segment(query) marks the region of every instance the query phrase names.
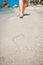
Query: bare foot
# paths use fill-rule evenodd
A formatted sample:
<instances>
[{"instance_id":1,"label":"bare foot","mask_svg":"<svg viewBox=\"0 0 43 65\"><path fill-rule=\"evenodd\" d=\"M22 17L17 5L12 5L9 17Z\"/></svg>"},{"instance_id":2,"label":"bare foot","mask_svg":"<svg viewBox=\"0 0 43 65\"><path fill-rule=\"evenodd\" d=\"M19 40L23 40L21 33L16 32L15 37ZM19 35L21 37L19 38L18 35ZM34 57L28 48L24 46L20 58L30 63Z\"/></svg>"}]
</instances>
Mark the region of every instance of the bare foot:
<instances>
[{"instance_id":1,"label":"bare foot","mask_svg":"<svg viewBox=\"0 0 43 65\"><path fill-rule=\"evenodd\" d=\"M23 14L19 16L19 18L23 18Z\"/></svg>"},{"instance_id":2,"label":"bare foot","mask_svg":"<svg viewBox=\"0 0 43 65\"><path fill-rule=\"evenodd\" d=\"M22 12L19 16L19 18L23 18L23 14Z\"/></svg>"},{"instance_id":3,"label":"bare foot","mask_svg":"<svg viewBox=\"0 0 43 65\"><path fill-rule=\"evenodd\" d=\"M23 18L24 17L20 15L19 18Z\"/></svg>"}]
</instances>

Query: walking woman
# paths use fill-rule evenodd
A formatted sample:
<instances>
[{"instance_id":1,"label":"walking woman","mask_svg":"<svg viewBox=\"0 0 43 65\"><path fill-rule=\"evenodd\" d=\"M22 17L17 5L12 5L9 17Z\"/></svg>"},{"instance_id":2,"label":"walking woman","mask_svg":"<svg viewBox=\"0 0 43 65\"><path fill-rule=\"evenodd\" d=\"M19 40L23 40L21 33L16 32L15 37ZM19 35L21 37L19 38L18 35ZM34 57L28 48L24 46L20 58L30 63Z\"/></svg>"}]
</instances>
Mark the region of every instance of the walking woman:
<instances>
[{"instance_id":1,"label":"walking woman","mask_svg":"<svg viewBox=\"0 0 43 65\"><path fill-rule=\"evenodd\" d=\"M19 5L20 13L19 17L22 18L23 18L24 12L27 5L27 0L19 0Z\"/></svg>"}]
</instances>

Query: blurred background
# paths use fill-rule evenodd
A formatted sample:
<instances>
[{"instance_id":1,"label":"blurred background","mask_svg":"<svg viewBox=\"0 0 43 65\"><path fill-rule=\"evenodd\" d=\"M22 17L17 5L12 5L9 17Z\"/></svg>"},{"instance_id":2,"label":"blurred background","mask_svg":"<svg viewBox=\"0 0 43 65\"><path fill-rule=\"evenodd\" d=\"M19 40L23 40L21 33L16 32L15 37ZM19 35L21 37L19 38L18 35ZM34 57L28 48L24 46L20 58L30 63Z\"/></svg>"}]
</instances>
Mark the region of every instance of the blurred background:
<instances>
[{"instance_id":1,"label":"blurred background","mask_svg":"<svg viewBox=\"0 0 43 65\"><path fill-rule=\"evenodd\" d=\"M17 7L19 4L19 0L0 0L0 8L6 8L13 7ZM35 6L39 4L42 5L43 5L43 0L27 0L27 7L29 5L33 6L31 5L35 5Z\"/></svg>"}]
</instances>

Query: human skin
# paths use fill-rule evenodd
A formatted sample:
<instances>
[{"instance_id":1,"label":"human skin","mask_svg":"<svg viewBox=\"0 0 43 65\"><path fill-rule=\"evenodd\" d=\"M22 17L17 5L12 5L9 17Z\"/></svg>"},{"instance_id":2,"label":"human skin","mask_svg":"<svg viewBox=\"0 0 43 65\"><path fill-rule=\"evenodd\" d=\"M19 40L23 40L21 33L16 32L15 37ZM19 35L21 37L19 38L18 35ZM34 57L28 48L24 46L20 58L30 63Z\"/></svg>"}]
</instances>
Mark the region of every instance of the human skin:
<instances>
[{"instance_id":1,"label":"human skin","mask_svg":"<svg viewBox=\"0 0 43 65\"><path fill-rule=\"evenodd\" d=\"M19 17L22 18L23 17L26 6L26 0L19 0L19 7L20 13Z\"/></svg>"}]
</instances>

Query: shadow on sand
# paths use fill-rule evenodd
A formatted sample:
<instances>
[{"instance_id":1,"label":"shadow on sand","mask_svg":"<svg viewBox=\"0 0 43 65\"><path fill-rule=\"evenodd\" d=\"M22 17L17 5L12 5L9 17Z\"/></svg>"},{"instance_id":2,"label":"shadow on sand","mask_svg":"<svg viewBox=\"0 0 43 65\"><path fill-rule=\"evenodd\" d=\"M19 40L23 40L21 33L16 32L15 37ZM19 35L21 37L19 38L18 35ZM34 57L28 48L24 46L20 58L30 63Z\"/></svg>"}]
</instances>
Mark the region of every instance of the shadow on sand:
<instances>
[{"instance_id":1,"label":"shadow on sand","mask_svg":"<svg viewBox=\"0 0 43 65\"><path fill-rule=\"evenodd\" d=\"M28 16L32 14L24 14L24 16Z\"/></svg>"}]
</instances>

